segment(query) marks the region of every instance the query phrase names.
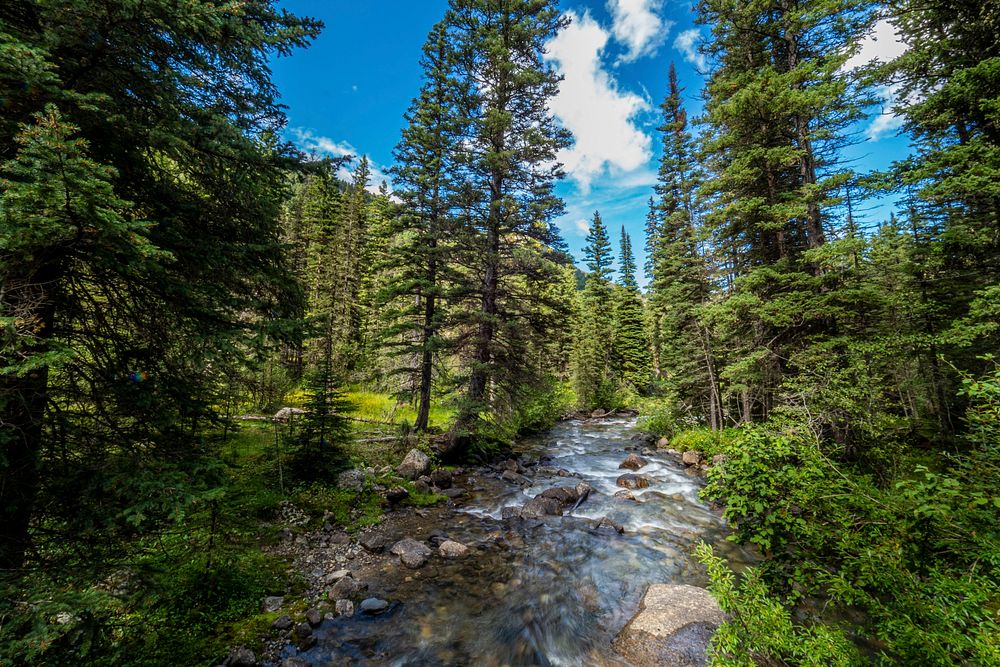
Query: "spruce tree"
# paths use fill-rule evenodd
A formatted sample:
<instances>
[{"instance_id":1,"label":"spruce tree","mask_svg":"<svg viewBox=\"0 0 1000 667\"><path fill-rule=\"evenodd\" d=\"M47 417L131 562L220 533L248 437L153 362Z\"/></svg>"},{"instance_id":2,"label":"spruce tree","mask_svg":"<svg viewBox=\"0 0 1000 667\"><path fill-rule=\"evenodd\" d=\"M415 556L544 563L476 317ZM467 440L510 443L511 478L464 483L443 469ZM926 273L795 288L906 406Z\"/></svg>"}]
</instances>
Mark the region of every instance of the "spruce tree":
<instances>
[{"instance_id":1,"label":"spruce tree","mask_svg":"<svg viewBox=\"0 0 1000 667\"><path fill-rule=\"evenodd\" d=\"M465 128L463 102L467 93L455 75L455 54L449 44L446 23L440 23L433 28L424 46L422 59L424 85L406 115L408 124L395 151L396 163L393 174L401 204L391 222L390 233L395 237L387 250L385 269L393 273L379 297L387 307L387 327L382 334L402 364L393 371L416 378L411 390L417 399L416 431L426 430L430 413L435 357L446 351L447 343L442 331L446 315L445 291L456 279L454 267L446 260L455 247L449 237L456 229L455 210L458 143Z\"/></svg>"},{"instance_id":2,"label":"spruce tree","mask_svg":"<svg viewBox=\"0 0 1000 667\"><path fill-rule=\"evenodd\" d=\"M468 330L469 358L464 405L454 431L456 443L468 434L483 413L514 404L518 394L538 380L528 360L532 343L543 336L553 320L531 317L546 292L531 289L532 281L553 279L559 272L559 263L565 261L563 245L553 221L564 207L553 191L554 182L562 173L555 154L568 143L568 134L556 124L547 104L557 91L559 77L543 60L544 46L566 22L552 0L451 0L446 18L450 40L460 64L458 75L468 84L464 108L470 111L469 128L463 144L463 229L455 238L461 245L461 263L471 268L462 290L464 307L461 319Z\"/></svg>"},{"instance_id":3,"label":"spruce tree","mask_svg":"<svg viewBox=\"0 0 1000 667\"><path fill-rule=\"evenodd\" d=\"M615 323L614 346L615 372L621 385L634 391L645 392L649 382L650 357L648 341L645 334L645 316L643 304L635 274L636 266L630 239L623 226L621 233L620 260L620 282L615 291Z\"/></svg>"},{"instance_id":4,"label":"spruce tree","mask_svg":"<svg viewBox=\"0 0 1000 667\"><path fill-rule=\"evenodd\" d=\"M599 213L595 211L588 234L584 254L588 270L576 326L577 334L574 350L574 382L579 406L587 410L599 407L608 408L615 399L615 383L612 366L615 317L614 304L614 295L611 282L612 260L610 239Z\"/></svg>"}]
</instances>

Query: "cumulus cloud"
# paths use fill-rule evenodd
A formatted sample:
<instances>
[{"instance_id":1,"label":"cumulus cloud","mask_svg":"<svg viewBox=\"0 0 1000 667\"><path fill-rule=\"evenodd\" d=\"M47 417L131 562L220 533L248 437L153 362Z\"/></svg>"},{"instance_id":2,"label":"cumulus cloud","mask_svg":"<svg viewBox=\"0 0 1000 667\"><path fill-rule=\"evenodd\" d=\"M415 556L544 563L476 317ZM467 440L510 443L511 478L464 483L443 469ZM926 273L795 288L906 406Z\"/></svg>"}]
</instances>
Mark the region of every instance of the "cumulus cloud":
<instances>
[{"instance_id":1,"label":"cumulus cloud","mask_svg":"<svg viewBox=\"0 0 1000 667\"><path fill-rule=\"evenodd\" d=\"M603 66L602 55L611 35L585 12L581 16L571 11L566 14L573 22L547 44L547 56L563 77L558 94L550 103L551 110L575 137L574 145L562 151L559 157L571 178L586 192L595 178L604 174L619 176L645 167L651 158L651 139L638 128L635 121L637 114L649 110L651 106L641 97L631 92L620 90L616 81Z\"/></svg>"},{"instance_id":2,"label":"cumulus cloud","mask_svg":"<svg viewBox=\"0 0 1000 667\"><path fill-rule=\"evenodd\" d=\"M860 42L856 51L842 67L842 71L851 71L875 63L887 63L901 56L908 48L896 31L893 25L885 18L875 24L872 29ZM899 101L899 86L895 84L878 87L875 92L881 103L881 111L871 122L866 132L867 140L876 141L897 131L903 124L903 119L891 110Z\"/></svg>"},{"instance_id":3,"label":"cumulus cloud","mask_svg":"<svg viewBox=\"0 0 1000 667\"><path fill-rule=\"evenodd\" d=\"M351 156L359 159L363 154L347 141L337 141L327 137L317 135L310 130L299 128L292 128L290 131L300 149L306 152L333 158ZM383 167L379 165L369 156L370 177L367 190L373 193L377 193L382 183L387 183L391 189L392 184ZM338 178L350 183L354 177L349 166L341 166L337 173Z\"/></svg>"},{"instance_id":4,"label":"cumulus cloud","mask_svg":"<svg viewBox=\"0 0 1000 667\"><path fill-rule=\"evenodd\" d=\"M681 32L674 41L674 48L681 52L685 60L694 65L700 71L706 71L708 65L706 57L698 51L698 43L701 37L701 32L695 28Z\"/></svg>"},{"instance_id":5,"label":"cumulus cloud","mask_svg":"<svg viewBox=\"0 0 1000 667\"><path fill-rule=\"evenodd\" d=\"M673 24L673 21L664 21L657 12L661 9L662 0L608 0L607 7L613 19L612 31L617 41L627 47L627 52L620 58L620 62L631 62L642 56L654 54L659 47L665 40Z\"/></svg>"}]
</instances>

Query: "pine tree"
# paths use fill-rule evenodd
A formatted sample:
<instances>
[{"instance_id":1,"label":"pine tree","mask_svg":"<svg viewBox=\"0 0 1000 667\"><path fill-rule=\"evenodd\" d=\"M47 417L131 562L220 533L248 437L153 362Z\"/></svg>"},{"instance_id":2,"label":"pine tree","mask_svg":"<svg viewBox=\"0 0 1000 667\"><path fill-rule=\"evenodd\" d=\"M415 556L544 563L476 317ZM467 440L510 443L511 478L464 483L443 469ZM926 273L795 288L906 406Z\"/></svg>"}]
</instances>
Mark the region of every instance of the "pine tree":
<instances>
[{"instance_id":1,"label":"pine tree","mask_svg":"<svg viewBox=\"0 0 1000 667\"><path fill-rule=\"evenodd\" d=\"M70 187L85 193L98 179L107 183L113 196L100 196L84 210L72 212L70 237L32 234L37 247L29 254L3 250L3 314L40 323L29 332L40 361L53 349L75 349L55 373L44 361L31 372L5 373L0 386L0 437L24 456L3 457L2 567L20 566L30 518L55 528L45 517L84 523L95 512L124 516L108 509L136 503L135 484L146 484L146 495L175 478L143 474L146 468L193 465L201 458L196 432L211 417L216 379L209 370L253 347L297 309L298 292L283 262L276 222L287 168L296 164L292 147L267 140L284 120L270 77L269 58L306 44L320 26L261 2L226 5L197 2L182 6L160 0L136 4L74 0L53 4L13 0L4 6L4 26L5 68L13 64L22 75L1 77L0 155L15 157L21 130L48 104L54 104L86 143L86 158L103 168ZM52 182L66 144L51 135L48 162L23 163L32 173L12 173L3 190L6 198L32 183ZM132 201L131 216L149 222L147 229L128 235L129 244L103 243L99 231L117 225L99 202ZM4 203L4 240L27 232L13 204ZM32 501L39 485L51 485L43 518ZM107 543L119 534L109 521L93 541ZM140 258L143 246L161 249L156 258ZM196 486L199 476L175 476ZM146 520L165 520L170 508ZM276 325L258 324L265 312ZM106 482L99 493L94 484L99 477ZM170 498L188 497L175 488Z\"/></svg>"},{"instance_id":2,"label":"pine tree","mask_svg":"<svg viewBox=\"0 0 1000 667\"><path fill-rule=\"evenodd\" d=\"M463 230L456 238L471 270L463 290L470 353L466 398L454 431L456 443L473 428L480 414L513 402L519 393L536 382L528 360L532 340L542 336L552 320L530 317L544 291L530 289L535 278L554 279L565 253L553 220L562 210L562 201L553 194L553 184L561 174L555 153L568 142L568 134L557 126L547 103L557 93L558 77L543 61L544 46L566 22L551 0L451 0L446 18L450 40L460 64L459 75L468 85L464 108L472 111L468 134L464 143Z\"/></svg>"},{"instance_id":3,"label":"pine tree","mask_svg":"<svg viewBox=\"0 0 1000 667\"><path fill-rule=\"evenodd\" d=\"M587 275L576 326L577 336L574 351L574 383L580 408L587 409L609 407L614 400L615 386L612 365L615 317L614 306L614 296L610 280L612 271L612 260L610 239L599 213L595 211L588 234L584 254L589 271Z\"/></svg>"},{"instance_id":4,"label":"pine tree","mask_svg":"<svg viewBox=\"0 0 1000 667\"><path fill-rule=\"evenodd\" d=\"M620 260L620 284L615 291L615 325L614 348L615 372L623 386L636 391L645 391L649 382L649 371L650 365L649 344L645 334L645 315L643 305L635 275L636 267L630 239L623 226L621 233Z\"/></svg>"},{"instance_id":5,"label":"pine tree","mask_svg":"<svg viewBox=\"0 0 1000 667\"><path fill-rule=\"evenodd\" d=\"M455 76L455 55L448 44L447 24L439 23L429 34L423 52L424 85L407 113L408 124L395 151L396 163L393 173L401 205L390 229L395 239L388 249L386 266L394 272L380 296L381 302L389 306L385 336L395 355L405 361L396 371L413 376L416 380L412 389L418 400L415 430L426 430L429 418L435 357L447 348L447 342L442 332L446 315L445 291L457 278L447 259L455 246L448 238L458 225L454 219L458 144L466 125L461 104L467 94Z\"/></svg>"}]
</instances>

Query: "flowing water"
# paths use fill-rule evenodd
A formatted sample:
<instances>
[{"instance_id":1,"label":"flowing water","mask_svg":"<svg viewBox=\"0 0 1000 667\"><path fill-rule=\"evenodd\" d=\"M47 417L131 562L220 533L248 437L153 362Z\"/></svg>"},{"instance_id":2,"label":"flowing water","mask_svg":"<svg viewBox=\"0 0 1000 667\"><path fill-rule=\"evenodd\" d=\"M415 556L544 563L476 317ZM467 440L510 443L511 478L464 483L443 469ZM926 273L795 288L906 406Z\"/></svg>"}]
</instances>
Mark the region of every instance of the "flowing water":
<instances>
[{"instance_id":1,"label":"flowing water","mask_svg":"<svg viewBox=\"0 0 1000 667\"><path fill-rule=\"evenodd\" d=\"M409 571L390 558L376 571L364 573L371 594L392 602L388 612L371 618L363 615L325 621L317 631L318 645L302 655L315 665L625 665L611 648L612 639L636 611L645 588L652 583L705 584L703 572L690 553L699 539L710 542L736 566L752 561L751 555L724 541L726 530L722 519L697 499L701 483L668 455L648 454L649 464L637 472L651 479L649 488L635 491L636 502L615 498L617 476L630 471L617 468L628 452L637 449L635 419L610 419L598 421L567 421L518 447L524 455L541 459L544 466L563 469L573 476L564 477L535 474L532 486L523 489L498 479L496 474L475 473L465 482L473 492L453 509L432 510L404 527L406 534L422 541L441 533L470 547L470 556L448 561L434 554L424 568ZM550 487L574 485L583 480L596 490L572 512L542 520L500 520L502 508L521 504ZM604 516L625 527L624 534L594 528Z\"/></svg>"}]
</instances>

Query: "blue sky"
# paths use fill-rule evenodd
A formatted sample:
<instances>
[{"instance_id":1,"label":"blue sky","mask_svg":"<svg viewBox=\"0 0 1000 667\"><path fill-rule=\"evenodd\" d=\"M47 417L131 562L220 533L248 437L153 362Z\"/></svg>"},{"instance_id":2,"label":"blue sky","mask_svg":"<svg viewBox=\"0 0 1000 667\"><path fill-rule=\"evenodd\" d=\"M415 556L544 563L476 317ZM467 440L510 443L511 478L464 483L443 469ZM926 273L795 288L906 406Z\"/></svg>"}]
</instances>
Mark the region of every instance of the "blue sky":
<instances>
[{"instance_id":1,"label":"blue sky","mask_svg":"<svg viewBox=\"0 0 1000 667\"><path fill-rule=\"evenodd\" d=\"M691 117L700 113L704 64L694 48L708 28L696 26L690 3L671 0L563 0L561 7L573 23L548 46L550 62L566 77L552 110L574 134L576 143L561 156L568 175L557 190L566 202L566 214L557 222L571 250L579 260L588 220L599 209L616 242L622 226L630 233L642 267L643 226L660 153L657 134L658 106L666 93L668 64L675 63ZM307 150L337 155L366 154L375 166L375 179L392 163L392 150L400 135L404 113L420 85L419 53L430 28L443 16L448 0L283 0L282 5L294 13L322 19L327 28L311 47L273 62L274 79L288 108L288 137ZM896 135L897 119L875 107L872 116L857 127L859 143L846 151L858 171L884 167L907 154L907 140ZM852 65L894 56L901 48L887 24L880 24L864 42ZM874 202L861 210L870 225L886 217L889 202ZM881 90L888 101L894 91Z\"/></svg>"}]
</instances>

